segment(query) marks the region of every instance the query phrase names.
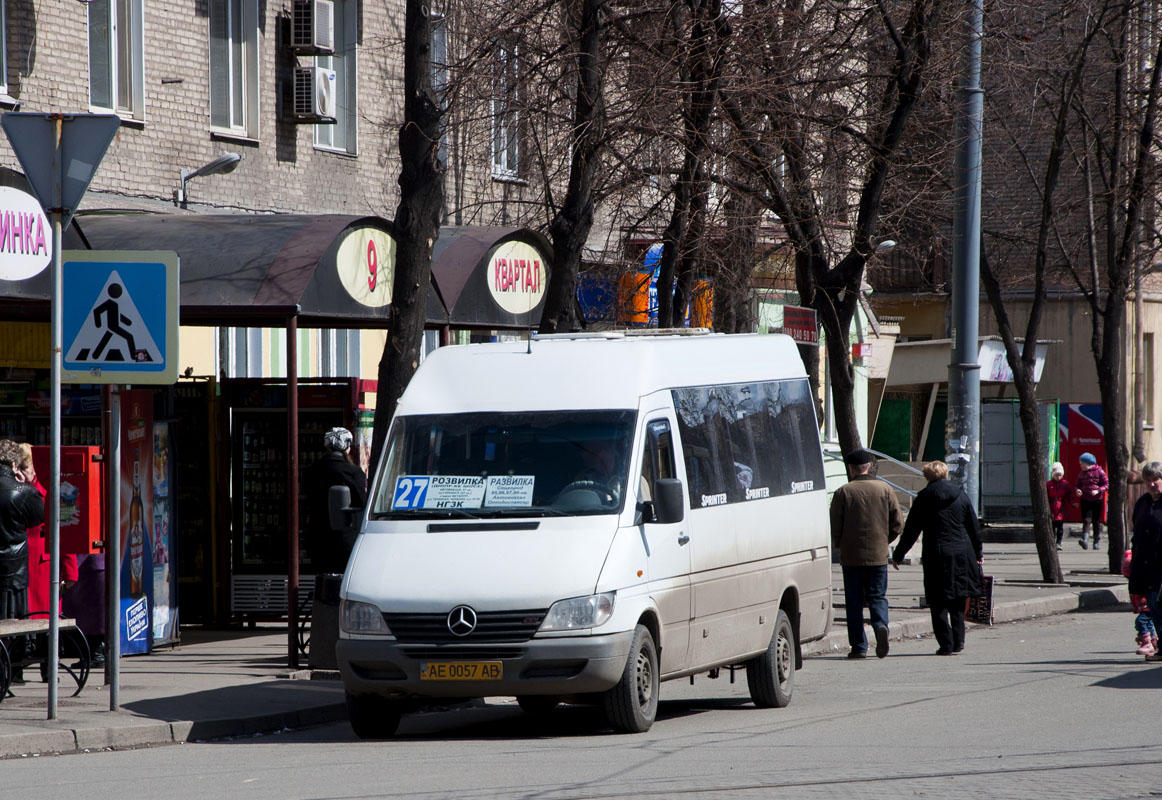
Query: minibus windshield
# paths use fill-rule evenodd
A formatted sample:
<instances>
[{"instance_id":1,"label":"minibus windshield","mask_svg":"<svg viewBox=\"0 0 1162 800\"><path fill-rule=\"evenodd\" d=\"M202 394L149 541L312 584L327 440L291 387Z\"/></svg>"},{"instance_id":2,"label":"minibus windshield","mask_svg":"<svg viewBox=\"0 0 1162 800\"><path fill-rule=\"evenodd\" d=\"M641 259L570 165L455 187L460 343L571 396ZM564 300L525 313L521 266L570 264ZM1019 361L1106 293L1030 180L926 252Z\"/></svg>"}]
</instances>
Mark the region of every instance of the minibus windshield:
<instances>
[{"instance_id":1,"label":"minibus windshield","mask_svg":"<svg viewBox=\"0 0 1162 800\"><path fill-rule=\"evenodd\" d=\"M370 513L371 519L426 518L482 518L609 514L620 512L624 499L636 412L631 410L498 412L407 416L395 419L386 446L386 454Z\"/></svg>"}]
</instances>

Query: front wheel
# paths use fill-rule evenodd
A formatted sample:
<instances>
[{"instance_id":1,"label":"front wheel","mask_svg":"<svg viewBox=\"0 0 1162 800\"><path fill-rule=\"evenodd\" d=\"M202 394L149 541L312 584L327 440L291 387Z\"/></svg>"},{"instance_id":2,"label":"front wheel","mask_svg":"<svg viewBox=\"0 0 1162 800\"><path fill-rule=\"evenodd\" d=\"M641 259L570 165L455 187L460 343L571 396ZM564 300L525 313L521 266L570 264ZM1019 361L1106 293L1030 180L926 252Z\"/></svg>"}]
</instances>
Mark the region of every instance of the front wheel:
<instances>
[{"instance_id":1,"label":"front wheel","mask_svg":"<svg viewBox=\"0 0 1162 800\"><path fill-rule=\"evenodd\" d=\"M641 733L649 730L656 716L659 692L659 677L657 651L652 635L644 625L638 625L635 630L628 659L621 678L616 686L606 692L603 698L604 711L608 722L617 733Z\"/></svg>"},{"instance_id":2,"label":"front wheel","mask_svg":"<svg viewBox=\"0 0 1162 800\"><path fill-rule=\"evenodd\" d=\"M789 619L784 611L780 609L777 614L774 632L767 650L747 662L746 667L748 687L754 704L760 708L782 708L789 704L792 697L795 671L794 632Z\"/></svg>"},{"instance_id":3,"label":"front wheel","mask_svg":"<svg viewBox=\"0 0 1162 800\"><path fill-rule=\"evenodd\" d=\"M380 739L389 738L396 733L403 713L399 704L373 695L364 695L356 696L346 692L346 703L350 724L355 734L362 739Z\"/></svg>"}]
</instances>

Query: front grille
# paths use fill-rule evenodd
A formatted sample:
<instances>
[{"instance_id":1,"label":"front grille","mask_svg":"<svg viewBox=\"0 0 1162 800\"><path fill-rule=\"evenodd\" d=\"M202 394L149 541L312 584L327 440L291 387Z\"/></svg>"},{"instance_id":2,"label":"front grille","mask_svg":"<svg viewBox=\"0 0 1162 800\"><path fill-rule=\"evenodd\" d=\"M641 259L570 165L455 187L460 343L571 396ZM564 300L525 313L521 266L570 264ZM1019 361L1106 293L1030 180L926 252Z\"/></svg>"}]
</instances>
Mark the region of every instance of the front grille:
<instances>
[{"instance_id":1,"label":"front grille","mask_svg":"<svg viewBox=\"0 0 1162 800\"><path fill-rule=\"evenodd\" d=\"M536 633L546 614L547 609L492 612L477 612L477 625L474 631L466 636L455 636L449 629L447 624L448 612L431 614L384 614L384 621L400 643L454 643L473 644L489 642L525 642Z\"/></svg>"},{"instance_id":2,"label":"front grille","mask_svg":"<svg viewBox=\"0 0 1162 800\"><path fill-rule=\"evenodd\" d=\"M419 661L430 661L434 660L451 661L464 661L518 659L524 656L526 649L518 647L471 647L451 646L447 647L402 647L402 652L412 659Z\"/></svg>"}]
</instances>

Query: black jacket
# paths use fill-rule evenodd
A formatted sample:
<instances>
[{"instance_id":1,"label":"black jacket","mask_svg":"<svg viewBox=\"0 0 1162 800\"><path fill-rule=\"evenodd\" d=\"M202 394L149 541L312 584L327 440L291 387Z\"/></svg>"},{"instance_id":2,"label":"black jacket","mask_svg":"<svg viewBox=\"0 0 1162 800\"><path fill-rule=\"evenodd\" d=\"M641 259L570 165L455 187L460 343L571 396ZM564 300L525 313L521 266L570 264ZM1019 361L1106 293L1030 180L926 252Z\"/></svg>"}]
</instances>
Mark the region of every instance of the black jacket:
<instances>
[{"instance_id":1,"label":"black jacket","mask_svg":"<svg viewBox=\"0 0 1162 800\"><path fill-rule=\"evenodd\" d=\"M923 533L923 566L925 594L930 600L941 599L947 601L979 595L981 591L981 571L978 562L983 556L983 547L979 536L977 516L967 495L959 485L945 479L931 482L916 497L906 520L903 533L893 555L893 560L900 562L918 538Z\"/></svg>"},{"instance_id":2,"label":"black jacket","mask_svg":"<svg viewBox=\"0 0 1162 800\"><path fill-rule=\"evenodd\" d=\"M1128 590L1131 594L1144 595L1162 585L1162 496L1156 501L1146 492L1135 503L1132 514L1132 558L1128 586Z\"/></svg>"},{"instance_id":3,"label":"black jacket","mask_svg":"<svg viewBox=\"0 0 1162 800\"><path fill-rule=\"evenodd\" d=\"M44 523L44 503L34 486L17 481L10 465L0 463L0 590L26 589L28 585L28 563L27 528Z\"/></svg>"},{"instance_id":4,"label":"black jacket","mask_svg":"<svg viewBox=\"0 0 1162 800\"><path fill-rule=\"evenodd\" d=\"M328 502L329 489L334 486L346 486L351 490L351 507L365 507L367 501L366 478L361 468L349 462L342 452L329 452L313 465L308 473L306 490L309 501L308 514L308 550L315 573L343 573L353 544L353 538L344 540L342 533L332 529L329 520Z\"/></svg>"}]
</instances>

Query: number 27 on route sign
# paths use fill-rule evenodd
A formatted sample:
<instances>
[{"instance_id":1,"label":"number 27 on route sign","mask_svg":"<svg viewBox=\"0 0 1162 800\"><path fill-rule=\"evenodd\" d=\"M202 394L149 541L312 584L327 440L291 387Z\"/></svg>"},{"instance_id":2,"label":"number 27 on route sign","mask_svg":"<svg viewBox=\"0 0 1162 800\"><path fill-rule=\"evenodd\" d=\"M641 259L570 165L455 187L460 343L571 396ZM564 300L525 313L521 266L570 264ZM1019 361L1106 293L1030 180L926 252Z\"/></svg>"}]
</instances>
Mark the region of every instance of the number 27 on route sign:
<instances>
[{"instance_id":1,"label":"number 27 on route sign","mask_svg":"<svg viewBox=\"0 0 1162 800\"><path fill-rule=\"evenodd\" d=\"M62 381L74 383L139 384L166 384L176 382L178 354L178 257L174 251L68 251L62 254Z\"/></svg>"}]
</instances>

